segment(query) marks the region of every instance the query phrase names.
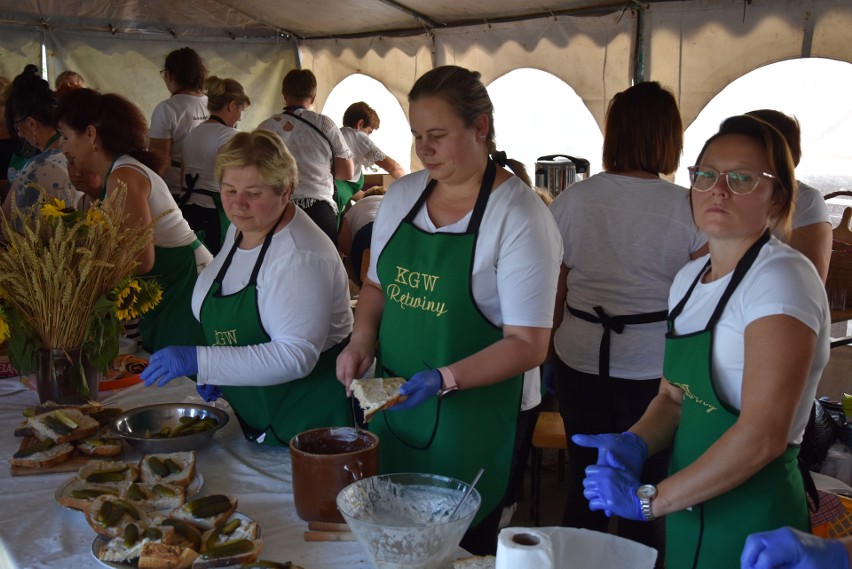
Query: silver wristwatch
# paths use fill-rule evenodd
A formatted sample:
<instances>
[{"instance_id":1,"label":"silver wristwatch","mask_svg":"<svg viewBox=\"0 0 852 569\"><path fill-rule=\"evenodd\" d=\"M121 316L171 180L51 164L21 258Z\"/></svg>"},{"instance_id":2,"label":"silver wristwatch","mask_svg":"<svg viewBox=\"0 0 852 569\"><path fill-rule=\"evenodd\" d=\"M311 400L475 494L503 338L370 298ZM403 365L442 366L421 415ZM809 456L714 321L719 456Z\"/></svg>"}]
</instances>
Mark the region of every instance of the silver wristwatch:
<instances>
[{"instance_id":1,"label":"silver wristwatch","mask_svg":"<svg viewBox=\"0 0 852 569\"><path fill-rule=\"evenodd\" d=\"M644 521L651 521L655 519L652 509L652 501L657 495L657 487L651 484L645 484L638 487L636 491L636 495L639 500Z\"/></svg>"}]
</instances>

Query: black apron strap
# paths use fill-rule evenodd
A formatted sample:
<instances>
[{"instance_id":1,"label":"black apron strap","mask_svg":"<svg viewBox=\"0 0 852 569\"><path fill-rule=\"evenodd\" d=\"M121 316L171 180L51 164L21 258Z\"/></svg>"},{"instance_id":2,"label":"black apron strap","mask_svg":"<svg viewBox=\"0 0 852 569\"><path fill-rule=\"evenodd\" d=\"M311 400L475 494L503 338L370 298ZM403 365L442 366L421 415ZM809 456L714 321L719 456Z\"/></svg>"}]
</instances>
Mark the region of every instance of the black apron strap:
<instances>
[{"instance_id":1,"label":"black apron strap","mask_svg":"<svg viewBox=\"0 0 852 569\"><path fill-rule=\"evenodd\" d=\"M247 286L255 285L259 271L278 225L286 212L286 205L284 209L276 222L265 237L261 250L252 272ZM243 236L242 231L235 236L234 244L233 244L214 281L220 284L220 288L229 267L233 257L242 240Z\"/></svg>"},{"instance_id":2,"label":"black apron strap","mask_svg":"<svg viewBox=\"0 0 852 569\"><path fill-rule=\"evenodd\" d=\"M607 314L601 306L594 306L595 315L576 309L566 304L567 309L573 316L592 323L601 323L603 330L599 351L599 366L598 375L605 379L609 379L611 336L612 331L618 334L622 334L626 325L644 324L665 321L667 316L667 310L646 313L611 316Z\"/></svg>"},{"instance_id":3,"label":"black apron strap","mask_svg":"<svg viewBox=\"0 0 852 569\"><path fill-rule=\"evenodd\" d=\"M305 108L300 106L294 107L289 106L284 108L283 113L286 114L307 125L320 135L321 138L326 142L329 147L331 155L330 170L333 174L334 170L334 147L329 139L322 131L322 130L311 122L294 113L296 109Z\"/></svg>"}]
</instances>

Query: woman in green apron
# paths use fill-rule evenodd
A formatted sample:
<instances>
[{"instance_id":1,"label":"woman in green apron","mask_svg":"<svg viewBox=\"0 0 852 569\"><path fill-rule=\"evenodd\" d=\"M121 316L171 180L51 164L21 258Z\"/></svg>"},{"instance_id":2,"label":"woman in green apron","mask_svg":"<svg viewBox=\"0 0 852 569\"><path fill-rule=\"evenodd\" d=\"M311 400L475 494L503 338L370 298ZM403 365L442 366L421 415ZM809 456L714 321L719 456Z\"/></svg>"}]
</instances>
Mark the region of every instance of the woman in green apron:
<instances>
[{"instance_id":1,"label":"woman in green apron","mask_svg":"<svg viewBox=\"0 0 852 569\"><path fill-rule=\"evenodd\" d=\"M163 385L176 376L197 374L198 392L209 402L221 394L230 402L248 440L272 446L288 445L291 436L316 427L352 425L351 405L335 374L335 360L351 330L352 321L346 272L333 244L311 220L289 200L297 175L296 164L278 136L265 130L257 130L251 133L237 133L222 149L215 165L224 208L233 226L228 230L224 248L199 277L193 297L192 310L204 329L205 341L199 346L173 346L156 352L142 376L147 385Z\"/></svg>"},{"instance_id":2,"label":"woman in green apron","mask_svg":"<svg viewBox=\"0 0 852 569\"><path fill-rule=\"evenodd\" d=\"M221 147L237 133L236 125L251 102L241 84L233 79L213 76L205 80L205 92L207 96L207 107L210 111L210 118L193 129L185 136L182 149L183 163L182 167L184 190L178 201L179 207L193 230L202 235L205 245L214 255L218 254L230 223L223 209L218 184L214 174L216 158Z\"/></svg>"},{"instance_id":3,"label":"woman in green apron","mask_svg":"<svg viewBox=\"0 0 852 569\"><path fill-rule=\"evenodd\" d=\"M63 151L78 169L99 174L103 181L101 188L86 188L94 199L102 199L120 184L127 186L125 205L128 222L144 227L154 221L153 238L139 258L138 275L157 279L163 290L163 298L156 308L142 318L139 326L143 348L149 352L178 343L201 342L204 336L199 325L192 317L190 302L197 275L213 258L197 238L182 215L163 180L156 173L157 157L146 149L147 139L146 122L141 112L133 103L117 94L102 94L89 89L75 89L63 95L56 110Z\"/></svg>"},{"instance_id":4,"label":"woman in green apron","mask_svg":"<svg viewBox=\"0 0 852 569\"><path fill-rule=\"evenodd\" d=\"M478 74L453 65L432 70L417 81L409 94L411 126L418 155L426 169L396 181L386 195L374 223L369 272L359 298L352 340L337 361L338 378L346 385L367 371L378 349L377 374L405 377L408 381L401 390L409 399L374 418L369 427L381 437L381 472L432 472L470 481L481 466L486 471L478 486L483 503L461 545L476 554L495 551L497 528L509 479L524 371L539 365L546 355L561 248L558 232L546 207L526 183L503 168L506 154L495 152L492 104Z\"/></svg>"},{"instance_id":5,"label":"woman in green apron","mask_svg":"<svg viewBox=\"0 0 852 569\"><path fill-rule=\"evenodd\" d=\"M689 263L678 274L671 289L663 380L659 394L643 417L629 430L647 444L649 455L671 446L670 476L656 486L644 484L623 468L600 465L589 466L584 484L591 509L645 522L664 515L667 519L666 563L670 569L737 567L747 535L787 525L807 532L809 524L804 482L797 463L798 449L821 373L829 354L829 312L824 289L814 266L805 257L769 235L770 227L788 228L796 189L792 160L783 137L772 127L754 117L742 116L727 119L702 150L697 165L690 168L692 209L697 225L708 235L710 256ZM617 456L624 451L617 445L606 450Z\"/></svg>"}]
</instances>

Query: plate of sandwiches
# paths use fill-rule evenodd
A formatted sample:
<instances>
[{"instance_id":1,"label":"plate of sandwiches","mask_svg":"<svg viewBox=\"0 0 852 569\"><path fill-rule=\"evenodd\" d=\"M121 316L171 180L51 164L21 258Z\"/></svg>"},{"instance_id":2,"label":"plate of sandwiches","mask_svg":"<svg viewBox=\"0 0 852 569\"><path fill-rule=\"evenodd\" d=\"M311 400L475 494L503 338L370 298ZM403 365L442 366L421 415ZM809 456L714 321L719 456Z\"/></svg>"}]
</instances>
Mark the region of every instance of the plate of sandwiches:
<instances>
[{"instance_id":1,"label":"plate of sandwiches","mask_svg":"<svg viewBox=\"0 0 852 569\"><path fill-rule=\"evenodd\" d=\"M263 548L260 527L253 519L236 511L237 497L217 494L198 498L171 510L129 512L125 509L119 514L114 514L114 508L124 506L105 496L91 508L92 515L86 517L97 534L92 544L92 554L102 565L113 568L166 569L207 569L236 566L257 560ZM108 511L103 515L99 515L102 510Z\"/></svg>"},{"instance_id":2,"label":"plate of sandwiches","mask_svg":"<svg viewBox=\"0 0 852 569\"><path fill-rule=\"evenodd\" d=\"M171 509L184 505L188 499L198 493L203 485L203 478L197 469L195 451L146 455L138 462L108 461L90 461L79 469L76 474L61 485L55 492L55 499L61 506L86 512L102 496L112 496L145 510L160 510Z\"/></svg>"}]
</instances>

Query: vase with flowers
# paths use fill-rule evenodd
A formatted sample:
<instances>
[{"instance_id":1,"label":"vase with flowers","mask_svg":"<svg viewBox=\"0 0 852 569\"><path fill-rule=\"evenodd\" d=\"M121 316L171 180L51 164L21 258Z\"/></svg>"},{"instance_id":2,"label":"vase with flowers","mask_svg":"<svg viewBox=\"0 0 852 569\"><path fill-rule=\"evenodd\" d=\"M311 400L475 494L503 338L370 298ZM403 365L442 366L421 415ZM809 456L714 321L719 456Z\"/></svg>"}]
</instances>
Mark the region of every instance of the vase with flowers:
<instances>
[{"instance_id":1,"label":"vase with flowers","mask_svg":"<svg viewBox=\"0 0 852 569\"><path fill-rule=\"evenodd\" d=\"M14 210L11 219L3 219L0 226L4 243L0 247L0 341L8 340L9 362L22 374L35 373L40 401L57 400L73 395L96 399L100 377L117 356L122 323L150 311L163 296L157 281L135 277L136 259L150 241L153 223L143 227L125 221L124 205L126 185L84 210L67 207L63 201L42 192L39 202L27 211Z\"/></svg>"}]
</instances>

